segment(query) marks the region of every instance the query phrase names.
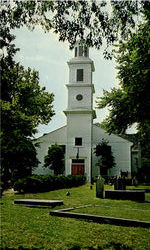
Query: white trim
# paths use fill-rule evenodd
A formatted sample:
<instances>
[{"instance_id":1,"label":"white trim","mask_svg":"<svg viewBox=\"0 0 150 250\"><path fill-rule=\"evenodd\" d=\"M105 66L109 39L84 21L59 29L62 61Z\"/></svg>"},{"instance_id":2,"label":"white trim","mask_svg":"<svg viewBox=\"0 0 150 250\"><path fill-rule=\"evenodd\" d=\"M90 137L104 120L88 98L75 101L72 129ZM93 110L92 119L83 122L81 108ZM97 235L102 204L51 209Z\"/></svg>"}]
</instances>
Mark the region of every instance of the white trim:
<instances>
[{"instance_id":1,"label":"white trim","mask_svg":"<svg viewBox=\"0 0 150 250\"><path fill-rule=\"evenodd\" d=\"M63 111L66 116L69 114L91 114L93 117L94 120L96 118L96 114L95 110L82 110L84 109L80 110L81 109L77 110L78 109L74 110L67 110Z\"/></svg>"},{"instance_id":2,"label":"white trim","mask_svg":"<svg viewBox=\"0 0 150 250\"><path fill-rule=\"evenodd\" d=\"M92 88L92 92L95 93L95 89L94 84L85 84L83 83L79 84L73 83L75 84L68 84L64 85L68 88L71 87L88 87Z\"/></svg>"}]
</instances>

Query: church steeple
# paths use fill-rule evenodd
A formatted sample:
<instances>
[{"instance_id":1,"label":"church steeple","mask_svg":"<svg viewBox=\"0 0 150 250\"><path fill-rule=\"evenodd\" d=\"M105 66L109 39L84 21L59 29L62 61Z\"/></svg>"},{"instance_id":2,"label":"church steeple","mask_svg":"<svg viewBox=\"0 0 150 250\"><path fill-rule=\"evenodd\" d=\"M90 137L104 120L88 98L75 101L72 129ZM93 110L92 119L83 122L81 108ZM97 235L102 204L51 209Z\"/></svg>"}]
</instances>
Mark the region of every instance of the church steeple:
<instances>
[{"instance_id":1,"label":"church steeple","mask_svg":"<svg viewBox=\"0 0 150 250\"><path fill-rule=\"evenodd\" d=\"M67 118L67 134L66 157L66 174L80 174L81 167L82 169L81 173L87 175L89 179L91 175L91 158L92 136L93 120L96 116L95 112L93 109L93 101L94 85L92 82L92 74L94 70L94 65L93 61L89 57L89 49L83 44L78 42L75 46L74 53L74 57L68 62L69 70L69 82L66 86L68 90L68 104L67 108L64 112ZM79 151L80 165L73 165L77 163L76 162L77 148Z\"/></svg>"}]
</instances>

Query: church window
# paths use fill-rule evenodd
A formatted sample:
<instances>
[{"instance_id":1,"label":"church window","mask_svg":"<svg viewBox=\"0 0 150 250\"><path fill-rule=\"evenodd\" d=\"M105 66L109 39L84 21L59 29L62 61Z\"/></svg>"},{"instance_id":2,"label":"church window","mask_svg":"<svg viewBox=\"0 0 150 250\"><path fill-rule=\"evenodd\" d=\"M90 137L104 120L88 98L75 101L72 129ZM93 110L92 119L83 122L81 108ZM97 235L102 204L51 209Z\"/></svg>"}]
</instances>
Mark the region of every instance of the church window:
<instances>
[{"instance_id":1,"label":"church window","mask_svg":"<svg viewBox=\"0 0 150 250\"><path fill-rule=\"evenodd\" d=\"M77 46L75 49L75 57L77 57Z\"/></svg>"},{"instance_id":2,"label":"church window","mask_svg":"<svg viewBox=\"0 0 150 250\"><path fill-rule=\"evenodd\" d=\"M76 137L75 140L75 146L82 146L82 138L78 137Z\"/></svg>"},{"instance_id":3,"label":"church window","mask_svg":"<svg viewBox=\"0 0 150 250\"><path fill-rule=\"evenodd\" d=\"M83 46L79 46L79 56L83 56Z\"/></svg>"},{"instance_id":4,"label":"church window","mask_svg":"<svg viewBox=\"0 0 150 250\"><path fill-rule=\"evenodd\" d=\"M83 81L83 69L77 69L77 81Z\"/></svg>"}]
</instances>

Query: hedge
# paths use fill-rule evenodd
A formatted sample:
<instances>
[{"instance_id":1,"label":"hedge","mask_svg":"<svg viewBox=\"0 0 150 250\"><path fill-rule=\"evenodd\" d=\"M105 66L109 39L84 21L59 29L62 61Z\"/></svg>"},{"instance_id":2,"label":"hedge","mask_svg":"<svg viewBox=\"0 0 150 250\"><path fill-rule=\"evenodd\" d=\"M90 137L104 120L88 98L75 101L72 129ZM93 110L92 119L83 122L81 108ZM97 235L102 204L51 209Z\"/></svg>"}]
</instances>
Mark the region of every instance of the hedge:
<instances>
[{"instance_id":1,"label":"hedge","mask_svg":"<svg viewBox=\"0 0 150 250\"><path fill-rule=\"evenodd\" d=\"M49 175L35 175L20 179L14 183L14 190L21 192L29 193L44 192L60 189L64 188L68 188L75 187L85 184L86 180L86 177L81 175L70 175L66 176L62 175L56 175L53 174Z\"/></svg>"}]
</instances>

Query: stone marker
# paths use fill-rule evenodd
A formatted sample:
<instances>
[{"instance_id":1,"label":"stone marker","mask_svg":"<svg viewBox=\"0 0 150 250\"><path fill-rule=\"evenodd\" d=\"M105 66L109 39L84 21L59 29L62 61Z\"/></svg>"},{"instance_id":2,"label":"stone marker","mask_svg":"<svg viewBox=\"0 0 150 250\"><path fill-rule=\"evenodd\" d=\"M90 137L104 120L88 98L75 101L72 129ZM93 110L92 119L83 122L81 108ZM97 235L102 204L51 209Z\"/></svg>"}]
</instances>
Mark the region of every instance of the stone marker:
<instances>
[{"instance_id":1,"label":"stone marker","mask_svg":"<svg viewBox=\"0 0 150 250\"><path fill-rule=\"evenodd\" d=\"M100 176L99 175L96 181L96 197L99 198L103 198L104 186L104 179Z\"/></svg>"},{"instance_id":2,"label":"stone marker","mask_svg":"<svg viewBox=\"0 0 150 250\"><path fill-rule=\"evenodd\" d=\"M130 226L137 227L141 227L150 228L150 222L146 221L133 220L129 219L118 218L112 217L108 217L95 215L79 213L73 213L69 211L72 210L76 209L75 207L74 209L70 208L72 209L54 210L50 211L50 215L53 216L63 217L70 218L83 219L87 221L89 220L91 222L102 223L115 225L124 226L128 227L126 226L132 227Z\"/></svg>"},{"instance_id":3,"label":"stone marker","mask_svg":"<svg viewBox=\"0 0 150 250\"><path fill-rule=\"evenodd\" d=\"M105 198L108 199L124 200L128 200L139 201L144 202L145 200L145 191L143 190L105 190Z\"/></svg>"},{"instance_id":4,"label":"stone marker","mask_svg":"<svg viewBox=\"0 0 150 250\"><path fill-rule=\"evenodd\" d=\"M15 199L14 202L14 204L24 205L28 205L41 206L46 206L50 207L53 206L51 207L63 205L63 201L61 200L48 200L32 199Z\"/></svg>"},{"instance_id":5,"label":"stone marker","mask_svg":"<svg viewBox=\"0 0 150 250\"><path fill-rule=\"evenodd\" d=\"M119 176L119 178L115 180L114 187L115 190L126 190L126 182L125 178L120 178Z\"/></svg>"},{"instance_id":6,"label":"stone marker","mask_svg":"<svg viewBox=\"0 0 150 250\"><path fill-rule=\"evenodd\" d=\"M133 177L132 181L132 185L135 186L139 185L138 184L138 181L136 177L137 176Z\"/></svg>"}]
</instances>

